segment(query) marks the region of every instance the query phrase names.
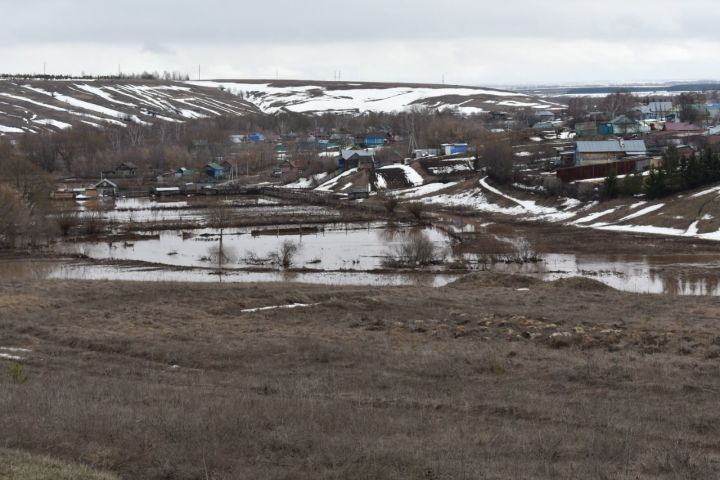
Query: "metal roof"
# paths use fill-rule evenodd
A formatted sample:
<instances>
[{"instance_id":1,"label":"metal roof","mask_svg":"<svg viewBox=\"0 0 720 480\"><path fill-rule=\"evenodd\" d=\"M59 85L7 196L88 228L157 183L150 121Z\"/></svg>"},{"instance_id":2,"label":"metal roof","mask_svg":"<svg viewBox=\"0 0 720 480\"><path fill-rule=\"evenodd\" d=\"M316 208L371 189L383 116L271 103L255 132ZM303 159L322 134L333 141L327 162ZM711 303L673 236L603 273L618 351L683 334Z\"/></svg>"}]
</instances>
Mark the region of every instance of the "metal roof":
<instances>
[{"instance_id":1,"label":"metal roof","mask_svg":"<svg viewBox=\"0 0 720 480\"><path fill-rule=\"evenodd\" d=\"M607 140L605 141L578 141L576 144L577 152L584 153L618 153L641 152L646 152L647 150L644 140L627 140L623 142L616 140Z\"/></svg>"}]
</instances>

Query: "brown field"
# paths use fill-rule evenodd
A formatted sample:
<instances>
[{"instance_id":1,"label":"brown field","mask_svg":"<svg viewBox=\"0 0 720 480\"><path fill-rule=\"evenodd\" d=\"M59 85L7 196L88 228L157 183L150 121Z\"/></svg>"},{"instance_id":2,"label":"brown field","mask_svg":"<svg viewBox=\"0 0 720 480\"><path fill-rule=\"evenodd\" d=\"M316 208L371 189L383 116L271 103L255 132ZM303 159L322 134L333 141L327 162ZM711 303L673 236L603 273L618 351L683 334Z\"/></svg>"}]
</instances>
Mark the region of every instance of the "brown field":
<instances>
[{"instance_id":1,"label":"brown field","mask_svg":"<svg viewBox=\"0 0 720 480\"><path fill-rule=\"evenodd\" d=\"M447 287L344 287L269 284L221 285L94 282L0 281L0 346L32 349L19 354L25 383L13 383L9 369L14 362L0 359L0 447L87 465L129 479L310 479L329 478L460 479L612 478L629 479L717 478L720 473L720 411L716 410L720 381L720 335L716 326L720 310L717 299L638 295L616 292L589 280L569 280L544 284L531 279L478 273ZM242 313L243 309L296 303L317 304L311 307Z\"/></svg>"}]
</instances>

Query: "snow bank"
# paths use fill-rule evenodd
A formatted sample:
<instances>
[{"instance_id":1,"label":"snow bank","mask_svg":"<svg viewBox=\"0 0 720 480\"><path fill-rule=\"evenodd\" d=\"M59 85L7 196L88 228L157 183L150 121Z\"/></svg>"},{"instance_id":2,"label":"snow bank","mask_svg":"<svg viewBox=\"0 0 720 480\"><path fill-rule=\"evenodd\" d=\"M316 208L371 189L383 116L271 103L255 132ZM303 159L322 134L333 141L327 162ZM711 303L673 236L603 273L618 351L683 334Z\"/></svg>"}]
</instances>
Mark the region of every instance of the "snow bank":
<instances>
[{"instance_id":1,"label":"snow bank","mask_svg":"<svg viewBox=\"0 0 720 480\"><path fill-rule=\"evenodd\" d=\"M337 176L331 179L319 186L314 190L323 192L329 192L333 190L337 185L340 180L353 174L358 172L358 168L354 168L348 170Z\"/></svg>"}]
</instances>

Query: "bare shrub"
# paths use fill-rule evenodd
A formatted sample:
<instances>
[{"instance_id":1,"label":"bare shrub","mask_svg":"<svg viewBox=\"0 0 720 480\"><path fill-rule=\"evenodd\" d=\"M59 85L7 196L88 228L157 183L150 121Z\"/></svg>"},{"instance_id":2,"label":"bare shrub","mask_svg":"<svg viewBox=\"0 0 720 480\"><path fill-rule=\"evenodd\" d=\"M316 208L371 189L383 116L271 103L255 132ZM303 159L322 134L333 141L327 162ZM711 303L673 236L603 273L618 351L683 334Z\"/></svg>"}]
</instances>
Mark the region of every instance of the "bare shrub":
<instances>
[{"instance_id":1,"label":"bare shrub","mask_svg":"<svg viewBox=\"0 0 720 480\"><path fill-rule=\"evenodd\" d=\"M417 220L421 220L423 214L425 210L425 205L419 202L409 203L406 207L407 209Z\"/></svg>"},{"instance_id":2,"label":"bare shrub","mask_svg":"<svg viewBox=\"0 0 720 480\"><path fill-rule=\"evenodd\" d=\"M393 214L399 202L395 197L387 197L384 201L384 205L385 209L388 214Z\"/></svg>"},{"instance_id":3,"label":"bare shrub","mask_svg":"<svg viewBox=\"0 0 720 480\"><path fill-rule=\"evenodd\" d=\"M102 230L102 221L98 212L92 212L83 219L82 223L86 234L90 235L99 234Z\"/></svg>"},{"instance_id":4,"label":"bare shrub","mask_svg":"<svg viewBox=\"0 0 720 480\"><path fill-rule=\"evenodd\" d=\"M414 232L405 236L402 242L398 245L390 252L389 259L384 262L386 266L425 266L438 263L442 261L443 255L425 232Z\"/></svg>"},{"instance_id":5,"label":"bare shrub","mask_svg":"<svg viewBox=\"0 0 720 480\"><path fill-rule=\"evenodd\" d=\"M275 264L279 265L284 268L290 268L293 264L294 258L300 247L297 243L290 240L285 240L276 252L271 252L269 256Z\"/></svg>"},{"instance_id":6,"label":"bare shrub","mask_svg":"<svg viewBox=\"0 0 720 480\"><path fill-rule=\"evenodd\" d=\"M530 242L525 239L518 239L513 246L513 251L505 256L504 263L537 263L542 261L542 257L533 247Z\"/></svg>"},{"instance_id":7,"label":"bare shrub","mask_svg":"<svg viewBox=\"0 0 720 480\"><path fill-rule=\"evenodd\" d=\"M72 229L78 225L79 225L80 221L76 212L66 211L62 211L56 218L56 222L62 236L67 237Z\"/></svg>"}]
</instances>

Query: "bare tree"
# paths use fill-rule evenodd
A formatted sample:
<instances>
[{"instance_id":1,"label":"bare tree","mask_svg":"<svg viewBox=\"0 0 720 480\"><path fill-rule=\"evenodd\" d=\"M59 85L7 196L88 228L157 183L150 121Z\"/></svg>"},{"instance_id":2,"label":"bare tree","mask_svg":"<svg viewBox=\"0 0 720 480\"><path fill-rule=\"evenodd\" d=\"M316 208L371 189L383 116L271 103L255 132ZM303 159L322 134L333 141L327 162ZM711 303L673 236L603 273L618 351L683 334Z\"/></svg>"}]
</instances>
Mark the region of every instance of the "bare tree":
<instances>
[{"instance_id":1,"label":"bare tree","mask_svg":"<svg viewBox=\"0 0 720 480\"><path fill-rule=\"evenodd\" d=\"M635 104L637 99L628 92L617 92L607 96L602 100L600 105L603 110L609 115L611 119L629 111Z\"/></svg>"},{"instance_id":2,"label":"bare tree","mask_svg":"<svg viewBox=\"0 0 720 480\"><path fill-rule=\"evenodd\" d=\"M483 160L488 169L489 176L494 180L500 183L507 183L513 179L513 169L514 157L511 146L508 141L497 137L489 137L485 142L483 150Z\"/></svg>"}]
</instances>

